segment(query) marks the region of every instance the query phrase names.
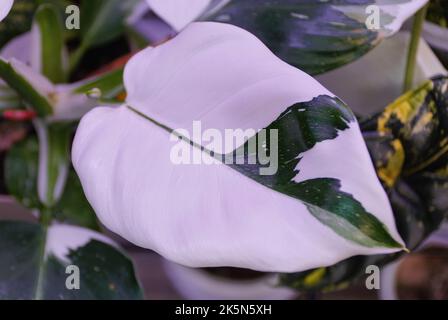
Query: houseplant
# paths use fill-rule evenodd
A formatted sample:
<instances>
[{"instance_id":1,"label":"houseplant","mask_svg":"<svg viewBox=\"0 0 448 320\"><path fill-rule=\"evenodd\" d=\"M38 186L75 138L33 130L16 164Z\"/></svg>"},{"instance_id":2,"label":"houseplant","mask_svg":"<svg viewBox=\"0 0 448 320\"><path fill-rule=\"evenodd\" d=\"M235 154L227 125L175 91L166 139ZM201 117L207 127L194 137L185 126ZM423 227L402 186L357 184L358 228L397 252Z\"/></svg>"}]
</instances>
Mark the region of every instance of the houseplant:
<instances>
[{"instance_id":1,"label":"houseplant","mask_svg":"<svg viewBox=\"0 0 448 320\"><path fill-rule=\"evenodd\" d=\"M3 77L8 83L11 87L20 93L20 97L26 101L31 102L30 105L34 107L39 106L44 106L41 110L35 110L42 113L46 110L44 109L51 109L55 106L51 105L50 107L52 108L45 108L45 102L39 101L38 100L39 104L36 104L34 99L36 96L36 92L31 90L31 94L28 90L23 90L23 85L23 81L18 81L22 83L17 84L17 79L22 80L30 80L29 82L31 82L31 80L30 75L34 73L31 69L25 72L20 72L24 70L20 68L20 64L14 63L5 63L4 66L4 70ZM336 62L333 60L335 56L334 53L337 48L338 47L330 46L330 48L326 47L325 46L325 50L328 54L323 56L329 58L330 56L330 59L319 61L319 64L323 65L325 68L321 69L320 67L316 69L316 66L311 66L309 70L307 71L315 72L319 72L332 68L336 67L343 63L350 61L350 60L355 58L364 52L369 48L372 47L372 43L376 42L372 40L375 40L382 35L378 32L374 32L372 35L368 32L366 32L370 35L375 37L371 38L367 38L373 41L371 42L368 41L366 45L365 46L361 46L358 49L359 43L352 45L350 51L351 53L348 58L347 55L344 55L345 51L339 52L336 56L340 56L341 54L341 60L343 61L336 61ZM362 239L358 238L354 239L361 242L362 242L374 240L374 241L378 242L378 239L382 239L380 241L386 241L382 244L386 243L385 244L394 246L396 245L395 241L397 240L391 240L391 239L387 234L384 229L377 221L378 220L377 218L373 218L369 215L362 213L363 218L364 217L368 217L367 220L369 220L368 224L372 223L373 226L377 226L373 229L373 233L368 234L368 238L363 238L365 234L357 232L347 234L339 230L339 233L343 233L346 238L348 237L352 237L354 235L360 235ZM146 51L139 54L135 59L131 60L130 67L129 66L126 68L134 69L134 71L130 72L130 76L128 78L128 83L131 83L129 84L127 89L128 93L128 100L129 103L134 100L129 100L130 99L135 99L136 95L134 95L140 91L140 86L138 81L138 77L136 78L135 74L139 69L144 70L143 66L144 66L146 60L148 61L152 60L146 56L148 51L147 49ZM102 82L97 79L93 81L89 82L89 85L85 86L83 86L83 90L80 91L82 92L76 92L79 93L83 92L81 93L87 94L89 99L95 98L100 97L98 98L105 100L103 99L109 100L111 97L107 96L108 94L107 90L109 86L102 86ZM71 57L71 62L69 70L73 72L75 71L78 72L80 71L76 69L81 69L83 68L78 68L75 66L83 66L79 63L83 60L79 57L86 53L86 52L85 44L80 46L77 48L82 48L77 50L76 49L71 51L72 53ZM316 90L316 92L326 93L327 91L319 86L310 78L306 76L302 75L303 76L292 76L294 77L292 78L297 77L297 79L303 79L303 83L307 83L308 88L314 90ZM363 162L368 163L369 163L368 156L362 143L357 143L356 146L359 146L360 150L362 154L359 159L364 159ZM275 266L275 264L279 263L281 261L274 259L271 260L273 261L267 261L271 259L266 260L267 265L266 269L268 270L272 267L276 268L280 265ZM342 104L338 107L339 102L335 102L338 100L332 100L337 104L333 107L334 109L333 110L344 113L346 109L346 107ZM417 9L419 5L423 4L424 1L413 1L413 10L412 10L407 12L407 16L408 14L409 16L414 9ZM281 268L284 270L275 270L278 271L285 271L290 268L294 268L292 263L288 262L290 263L285 263ZM79 168L84 165L84 162L78 157L80 156L76 151L75 153L79 159L74 161L76 162L78 167L78 171L80 170ZM376 185L376 190L380 190L382 189L381 188L377 182L375 182L376 176L374 178L374 174L370 174L370 177L372 177L373 185ZM228 34L232 39L234 35L236 39L240 36L236 36L244 33L236 32L230 32L230 30ZM329 5L319 4L319 8L327 10L332 10L333 8L327 6ZM243 47L246 43L243 39L253 39L248 36L241 36L241 44ZM345 117L349 117L345 120L350 119L350 122L355 122L354 118L350 115L350 111L348 113L343 116ZM393 231L393 222L391 222L389 218L385 219L387 220L389 219L388 225L388 229ZM124 19L123 15L122 17L117 19L119 21L118 25L122 27L122 23ZM160 73L160 77L163 77L164 74L167 74L165 69L162 68ZM360 22L359 22L354 26L357 28L364 28ZM91 195L89 200L93 203L95 202L95 196ZM171 43L179 43L180 39L175 42L171 42L167 44L168 48L170 45L174 46L175 45ZM368 165L366 171L363 172L368 172L372 173L373 172L372 168L368 168L367 169ZM189 259L194 258L192 255L188 255L183 259ZM365 6L369 3L367 2L364 4L358 9L365 9ZM272 58L266 58L266 62L270 62L275 60ZM141 109L135 109L133 112L137 115ZM347 35L348 34L344 34L340 36L342 39L346 39ZM312 54L315 54L316 47L314 46L311 51ZM84 188L91 188L88 184L87 185L84 180ZM112 96L112 98L117 98L116 94L118 93L116 91ZM103 217L103 223L104 221L107 225L111 223L111 221L107 222ZM285 8L281 8L283 13L288 13ZM119 31L120 30L118 34L122 34L123 30L123 28L119 28ZM162 50L167 50L166 53L168 57L170 55L170 51L166 49ZM90 41L90 45L95 44L95 41L93 41L89 40L87 43ZM252 7L256 9L259 7L252 3ZM252 262L249 261L247 265L247 266L251 267L252 263ZM109 11L111 7L107 4L106 9L102 9L104 10L109 9ZM107 84L110 84L110 77L105 77L108 79ZM132 223L132 218L125 222L128 223ZM83 143L83 139L81 139L79 145L82 145L85 141ZM55 170L51 170L49 171L53 174L57 171ZM17 189L20 193L23 189L21 188L17 188L16 191ZM59 195L58 192L54 193L50 192L50 196L51 194L56 195L54 194ZM95 23L94 25L97 27L102 24ZM380 196L377 200L380 198L384 200L385 199L384 196ZM144 78L139 78L141 79L140 83L145 81ZM40 117L44 117L46 115L44 114L39 114ZM280 1L276 4L281 6L282 2ZM95 181L91 184L89 185L93 186L94 186L96 182ZM184 40L188 33L183 33L184 35ZM338 124L340 126L344 126L343 122ZM357 141L359 142L359 136L360 135L356 134L358 140ZM299 53L301 49L302 50L306 51L305 48L300 48ZM346 195L342 194L338 194L341 196L346 197ZM316 262L312 262L311 260L307 262L310 263L318 263ZM51 74L46 74L44 73L48 78ZM118 85L114 85L113 88L116 89ZM42 201L42 195L39 200L40 201L44 202L46 201ZM57 72L57 75L60 76L61 72ZM397 20L400 21L404 19L405 18L401 18ZM320 102L318 99L316 102L318 105ZM61 135L62 134L58 134L55 136L60 137ZM95 177L95 171L92 175L92 177ZM123 114L129 116L128 112ZM387 200L385 200L385 204L387 207ZM250 40L250 43L253 43L254 40ZM85 123L89 122L86 120L84 120L84 124ZM98 202L97 204L93 206L97 206L100 205ZM316 222L313 220L309 220L313 223ZM406 6L406 2L403 2L404 6ZM50 11L55 12L55 8ZM41 191L41 195L46 193ZM189 41L184 42L188 45ZM312 20L315 22L320 20L316 19L318 20ZM91 36L88 36L87 39L90 39ZM101 90L94 90L92 89L97 89L99 88ZM49 201L52 206L53 204L50 202L54 202L53 201ZM307 267L303 266L299 268L305 268ZM68 107L69 110L73 109L70 107ZM103 6L99 6L100 10ZM232 57L231 53L228 57ZM306 62L307 60L303 59L305 60L300 60ZM19 73L19 77L15 76ZM84 94L81 98L85 98ZM356 128L353 132L357 132ZM354 152L356 152L356 148L354 148ZM86 177L84 174L84 179L85 181ZM54 181L55 177L52 177L53 181ZM275 250L271 252L275 254ZM227 258L231 258L230 254ZM11 74L16 77L11 77ZM101 136L101 133L96 136ZM93 160L92 164L94 162L96 157ZM358 228L359 231L363 228ZM311 43L315 46L317 44ZM357 224L356 220L355 222L355 226ZM382 235L378 238L379 237L377 236L381 234ZM395 233L395 237L398 238L396 234ZM417 6L414 5L418 2ZM165 241L160 242L163 244ZM363 250L367 250L366 252L370 250L365 249ZM339 21L335 21L339 23L341 22ZM89 32L87 32L87 35L89 35ZM279 40L277 39L273 38L277 41ZM282 41L281 44L285 44ZM111 78L115 79L117 78L113 77ZM196 90L198 89L196 88L192 88ZM144 95L143 97L142 95L143 99L145 99ZM299 101L303 101L305 101L300 99ZM342 241L339 238L338 241ZM222 246L222 243L218 244ZM237 265L241 266L241 263ZM359 223L357 226L360 227ZM232 10L237 10L233 8ZM51 10L47 9L45 9L49 11ZM336 258L334 259L340 259L338 258L334 257ZM347 47L343 47L346 48L348 51ZM131 93L134 91L134 94ZM109 104L109 101L106 103ZM49 200L54 200L55 199L51 199ZM374 238L369 238L369 237L373 237ZM273 8L274 9L276 9L276 7ZM272 8L268 8L268 9L272 9ZM275 14L275 10L273 11ZM100 15L98 16L102 16L104 15ZM210 24L206 24L207 26ZM307 34L305 31L305 35ZM280 35L283 33L279 33ZM182 35L178 37L182 37ZM338 37L336 37L337 41ZM381 191L377 192L381 193ZM55 197L53 198L57 198L59 197ZM273 222L276 220L272 220ZM361 51L357 50L360 49ZM86 192L89 193L90 191ZM194 259L197 259L197 255L196 258ZM350 22L352 22L351 19ZM108 31L110 31L109 28ZM85 32L85 30L82 31ZM293 73L292 70L291 73ZM299 74L298 71L297 74ZM113 74L116 75L116 73ZM224 83L227 84L227 82ZM24 86L27 87L27 85ZM137 100L134 101L137 102ZM123 110L123 108L120 109ZM59 155L58 158L60 158ZM339 254L341 254L340 251ZM271 266L268 265L271 264ZM200 27L195 27L198 28ZM220 29L215 29L218 30ZM261 48L260 51L261 53ZM311 61L313 60L308 60ZM11 71L12 68L12 73ZM138 82L133 82L136 81ZM48 90L51 91L53 90ZM266 182L261 182L264 183ZM368 182L367 185L369 184ZM19 197L20 199L20 194ZM327 231L329 230L324 230Z\"/></svg>"},{"instance_id":2,"label":"houseplant","mask_svg":"<svg viewBox=\"0 0 448 320\"><path fill-rule=\"evenodd\" d=\"M85 199L78 178L71 167L69 154L71 141L78 116L100 102L87 94L93 84L113 99L120 91L120 82L115 82L121 70L115 70L108 73L90 77L79 82L72 79L77 75L67 70L65 45L72 37L63 26L60 7L47 2L37 7L32 24L32 31L14 38L3 49L0 70L2 79L2 108L15 108L3 112L3 117L10 120L32 120L34 131L10 150L5 159L5 183L10 194L35 213L39 219L39 223L12 221L1 221L2 237L1 253L2 267L0 278L2 283L1 299L138 299L144 296L134 273L132 262L113 241L98 233L99 226L89 205ZM90 47L92 39L96 43L111 31L110 26L103 28L101 23L99 28L93 24L85 25L84 32L79 38L82 46ZM97 6L87 1L84 10L95 15L106 15L119 7ZM34 2L18 1L18 11L26 4L33 6ZM14 8L11 16L7 17L5 21L16 18ZM125 14L116 10L115 15ZM7 64L4 59L11 59ZM84 67L84 72L91 72Z\"/></svg>"}]
</instances>

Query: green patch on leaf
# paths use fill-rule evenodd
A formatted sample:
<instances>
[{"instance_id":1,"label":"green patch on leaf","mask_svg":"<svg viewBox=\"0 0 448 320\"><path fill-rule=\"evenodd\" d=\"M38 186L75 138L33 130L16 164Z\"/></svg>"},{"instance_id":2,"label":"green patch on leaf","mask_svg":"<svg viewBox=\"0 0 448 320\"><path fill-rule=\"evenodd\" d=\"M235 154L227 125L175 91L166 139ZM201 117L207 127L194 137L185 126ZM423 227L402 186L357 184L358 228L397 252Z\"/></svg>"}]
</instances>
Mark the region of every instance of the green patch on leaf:
<instances>
[{"instance_id":1,"label":"green patch on leaf","mask_svg":"<svg viewBox=\"0 0 448 320\"><path fill-rule=\"evenodd\" d=\"M340 190L341 181L328 178L308 180L299 183L294 181L295 177L300 175L297 166L301 159L303 153L313 148L317 143L327 140L336 139L341 131L349 130L349 122L355 121L354 116L345 104L338 99L327 96L319 96L311 101L297 104L290 107L280 115L281 116L267 127L265 131L278 130L278 171L272 175L259 175L260 169L267 166L258 161L259 157L255 157L256 163L254 163L254 155L250 151L250 145L265 145L268 154L273 146L267 135L258 134L250 139L241 147L225 157L234 157L236 163L236 159L242 155L245 159L244 164L235 164L229 165L241 173L270 188L297 199L305 204L312 215L339 235L348 240L367 247L382 247L399 248L403 247L391 237L385 225L365 209L362 204L351 195ZM254 164L250 164L251 157Z\"/></svg>"},{"instance_id":2,"label":"green patch on leaf","mask_svg":"<svg viewBox=\"0 0 448 320\"><path fill-rule=\"evenodd\" d=\"M305 181L301 183L291 191L295 192L295 196L299 198L306 203L308 209L318 220L330 228L342 237L356 243L369 247L379 247L402 248L402 245L395 241L388 232L386 226L382 223L373 215L366 211L360 202L353 198L353 196L340 190L340 182L335 179L315 179Z\"/></svg>"}]
</instances>

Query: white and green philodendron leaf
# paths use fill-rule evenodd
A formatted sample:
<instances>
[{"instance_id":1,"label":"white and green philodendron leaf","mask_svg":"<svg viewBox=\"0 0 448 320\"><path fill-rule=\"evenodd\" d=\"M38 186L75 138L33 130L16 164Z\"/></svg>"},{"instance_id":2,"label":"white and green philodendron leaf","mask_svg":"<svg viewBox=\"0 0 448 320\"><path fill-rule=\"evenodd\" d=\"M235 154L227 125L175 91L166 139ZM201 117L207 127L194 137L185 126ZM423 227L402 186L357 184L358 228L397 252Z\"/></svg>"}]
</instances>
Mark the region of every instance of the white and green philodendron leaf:
<instances>
[{"instance_id":1,"label":"white and green philodendron leaf","mask_svg":"<svg viewBox=\"0 0 448 320\"><path fill-rule=\"evenodd\" d=\"M182 30L190 21L199 20L223 22L239 26L254 34L261 40L278 56L285 61L310 74L319 74L339 67L355 60L369 51L385 38L391 36L400 29L404 21L410 17L429 0L265 0L147 0L152 10L156 13L177 31Z\"/></svg>"},{"instance_id":2,"label":"white and green philodendron leaf","mask_svg":"<svg viewBox=\"0 0 448 320\"><path fill-rule=\"evenodd\" d=\"M11 9L13 5L14 1L15 0L1 0L0 3L0 21L1 21L7 16Z\"/></svg>"},{"instance_id":3,"label":"white and green philodendron leaf","mask_svg":"<svg viewBox=\"0 0 448 320\"><path fill-rule=\"evenodd\" d=\"M65 225L54 225L46 228L41 225L22 222L2 221L0 226L0 280L2 284L0 290L0 299L10 299L14 300L33 299L65 300L80 299L84 300L99 299L141 299L143 295L140 287L131 261L118 247L115 243L105 236L89 230L78 227Z\"/></svg>"},{"instance_id":4,"label":"white and green philodendron leaf","mask_svg":"<svg viewBox=\"0 0 448 320\"><path fill-rule=\"evenodd\" d=\"M256 37L242 29L228 24L201 22L192 24L176 37L159 47L145 49L130 60L125 69L124 82L128 94L126 104L118 108L100 107L89 112L81 121L72 150L72 159L88 199L101 221L109 228L137 245L155 250L168 259L191 267L230 266L266 271L290 272L330 265L351 256L394 252L402 249L402 240L397 232L388 198L377 177L355 117L345 104L305 73L283 62L270 52ZM238 130L250 132L234 144L234 135ZM251 149L255 140L258 150ZM221 140L230 131L231 136Z\"/></svg>"}]
</instances>

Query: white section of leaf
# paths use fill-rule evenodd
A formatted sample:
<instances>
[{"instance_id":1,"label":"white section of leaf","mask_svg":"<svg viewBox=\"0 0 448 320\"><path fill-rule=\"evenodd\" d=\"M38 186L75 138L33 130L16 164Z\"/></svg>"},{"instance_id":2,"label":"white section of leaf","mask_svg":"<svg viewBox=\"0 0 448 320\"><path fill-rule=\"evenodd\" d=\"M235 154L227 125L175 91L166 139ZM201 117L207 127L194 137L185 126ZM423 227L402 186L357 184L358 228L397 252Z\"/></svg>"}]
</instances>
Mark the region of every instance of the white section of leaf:
<instances>
[{"instance_id":1,"label":"white section of leaf","mask_svg":"<svg viewBox=\"0 0 448 320\"><path fill-rule=\"evenodd\" d=\"M381 10L396 18L390 23L385 26L387 30L387 36L391 36L400 30L404 22L411 17L429 1L427 0L411 0L407 3L397 4L381 4L382 0L378 0Z\"/></svg>"},{"instance_id":2,"label":"white section of leaf","mask_svg":"<svg viewBox=\"0 0 448 320\"><path fill-rule=\"evenodd\" d=\"M58 175L53 192L53 197L54 201L59 201L64 191L65 186L66 184L67 178L69 171L69 163L64 162L59 165L58 170Z\"/></svg>"},{"instance_id":3,"label":"white section of leaf","mask_svg":"<svg viewBox=\"0 0 448 320\"><path fill-rule=\"evenodd\" d=\"M79 119L89 111L97 105L97 100L91 98L86 94L74 94L73 91L74 89L79 87L79 83L75 83L73 84L66 84L56 85L56 90L57 102L54 106L54 114L48 119L51 121L75 120Z\"/></svg>"},{"instance_id":4,"label":"white section of leaf","mask_svg":"<svg viewBox=\"0 0 448 320\"><path fill-rule=\"evenodd\" d=\"M7 16L11 9L13 5L14 1L12 0L1 0L0 3L0 21L1 21Z\"/></svg>"},{"instance_id":5,"label":"white section of leaf","mask_svg":"<svg viewBox=\"0 0 448 320\"><path fill-rule=\"evenodd\" d=\"M49 205L48 196L48 156L49 148L48 133L46 125L39 118L33 122L38 137L39 145L38 173L37 178L37 185L39 200L44 204Z\"/></svg>"},{"instance_id":6,"label":"white section of leaf","mask_svg":"<svg viewBox=\"0 0 448 320\"><path fill-rule=\"evenodd\" d=\"M110 229L137 245L154 250L170 260L192 267L231 266L273 272L293 272L331 265L351 256L396 252L394 249L364 247L344 239L314 218L300 201L270 189L224 165L175 165L170 160L170 152L174 143L169 141L169 133L155 124L131 111L125 105L117 109L104 107L94 109L82 119L74 141L72 158L86 195L101 221ZM131 59L125 70L125 83L128 94L127 104L162 124L172 128L189 128L194 120L201 120L203 128L228 129L264 128L292 104L310 100L319 94L331 94L311 77L279 60L255 37L242 29L229 25L217 23L193 23L178 36L160 47L145 50ZM340 160L354 165L342 175L343 185L371 191L378 196L373 214L388 218L382 223L395 232L390 206L376 176L372 178L373 168L358 127L353 127L350 131L354 138L338 150ZM331 164L335 154L321 151L320 156ZM309 169L318 172L320 167Z\"/></svg>"},{"instance_id":7,"label":"white section of leaf","mask_svg":"<svg viewBox=\"0 0 448 320\"><path fill-rule=\"evenodd\" d=\"M201 22L192 24L174 39L158 47L145 49L132 58L125 69L124 80L128 95L127 103L135 109L173 129L183 128L192 133L193 120L200 120L203 130L216 129L222 132L226 129L238 128L259 130L266 127L282 113L286 108L295 103L311 100L321 94L333 95L310 76L280 60L253 35L234 26L220 23ZM193 141L200 144L200 140L193 138ZM153 77L149 76L150 72L158 75ZM225 153L233 151L226 148Z\"/></svg>"},{"instance_id":8,"label":"white section of leaf","mask_svg":"<svg viewBox=\"0 0 448 320\"><path fill-rule=\"evenodd\" d=\"M192 22L201 15L208 6L212 0L146 0L151 9L160 17L173 27L174 29L178 31L182 30L185 26Z\"/></svg>"},{"instance_id":9,"label":"white section of leaf","mask_svg":"<svg viewBox=\"0 0 448 320\"><path fill-rule=\"evenodd\" d=\"M0 58L7 60L14 58L27 64L31 63L30 62L30 31L14 38L5 45L0 52ZM0 78L0 85L7 86L4 81ZM15 106L12 103L7 107L10 108ZM15 95L15 92L12 93Z\"/></svg>"},{"instance_id":10,"label":"white section of leaf","mask_svg":"<svg viewBox=\"0 0 448 320\"><path fill-rule=\"evenodd\" d=\"M84 246L93 240L96 240L107 244L118 249L118 245L112 241L112 240L105 236L96 232L81 227L66 225L51 225L48 230L45 251L47 257L49 254L53 255L63 262L67 263L71 262L68 256L71 250L75 250Z\"/></svg>"},{"instance_id":11,"label":"white section of leaf","mask_svg":"<svg viewBox=\"0 0 448 320\"><path fill-rule=\"evenodd\" d=\"M380 19L379 23L381 27L379 31L385 36L388 37L393 35L400 30L404 22L411 17L429 1L427 0L402 0L398 1L394 0L377 0L372 5L372 3L360 5L333 5L334 8L344 13L350 17L362 23L366 22L369 15L366 11L367 7L376 5L380 10Z\"/></svg>"},{"instance_id":12,"label":"white section of leaf","mask_svg":"<svg viewBox=\"0 0 448 320\"><path fill-rule=\"evenodd\" d=\"M14 58L26 64L30 64L30 54L31 46L30 48L31 40L31 33L27 32L14 38L5 45L2 49L0 53L1 57L7 60Z\"/></svg>"},{"instance_id":13,"label":"white section of leaf","mask_svg":"<svg viewBox=\"0 0 448 320\"><path fill-rule=\"evenodd\" d=\"M52 94L55 90L55 86L45 77L39 73L29 66L14 58L9 60L9 62L15 71L28 81L33 87L37 91L43 96L48 99Z\"/></svg>"},{"instance_id":14,"label":"white section of leaf","mask_svg":"<svg viewBox=\"0 0 448 320\"><path fill-rule=\"evenodd\" d=\"M42 67L42 41L41 32L38 24L34 23L31 30L30 47L29 52L30 56L30 60L32 69L40 73L41 73Z\"/></svg>"}]
</instances>

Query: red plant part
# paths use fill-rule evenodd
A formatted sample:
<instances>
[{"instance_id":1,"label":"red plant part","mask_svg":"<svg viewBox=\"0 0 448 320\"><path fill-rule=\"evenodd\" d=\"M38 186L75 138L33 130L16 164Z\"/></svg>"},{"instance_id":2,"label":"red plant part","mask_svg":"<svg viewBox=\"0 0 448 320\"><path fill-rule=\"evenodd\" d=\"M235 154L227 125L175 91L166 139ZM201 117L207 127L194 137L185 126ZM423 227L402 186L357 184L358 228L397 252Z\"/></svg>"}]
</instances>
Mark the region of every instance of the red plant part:
<instances>
[{"instance_id":1,"label":"red plant part","mask_svg":"<svg viewBox=\"0 0 448 320\"><path fill-rule=\"evenodd\" d=\"M129 60L136 54L136 52L132 52L118 58L114 60L110 63L100 68L93 72L90 76L95 76L124 67Z\"/></svg>"},{"instance_id":2,"label":"red plant part","mask_svg":"<svg viewBox=\"0 0 448 320\"><path fill-rule=\"evenodd\" d=\"M5 110L2 114L2 115L5 120L21 122L33 120L37 115L35 111L29 110Z\"/></svg>"}]
</instances>

